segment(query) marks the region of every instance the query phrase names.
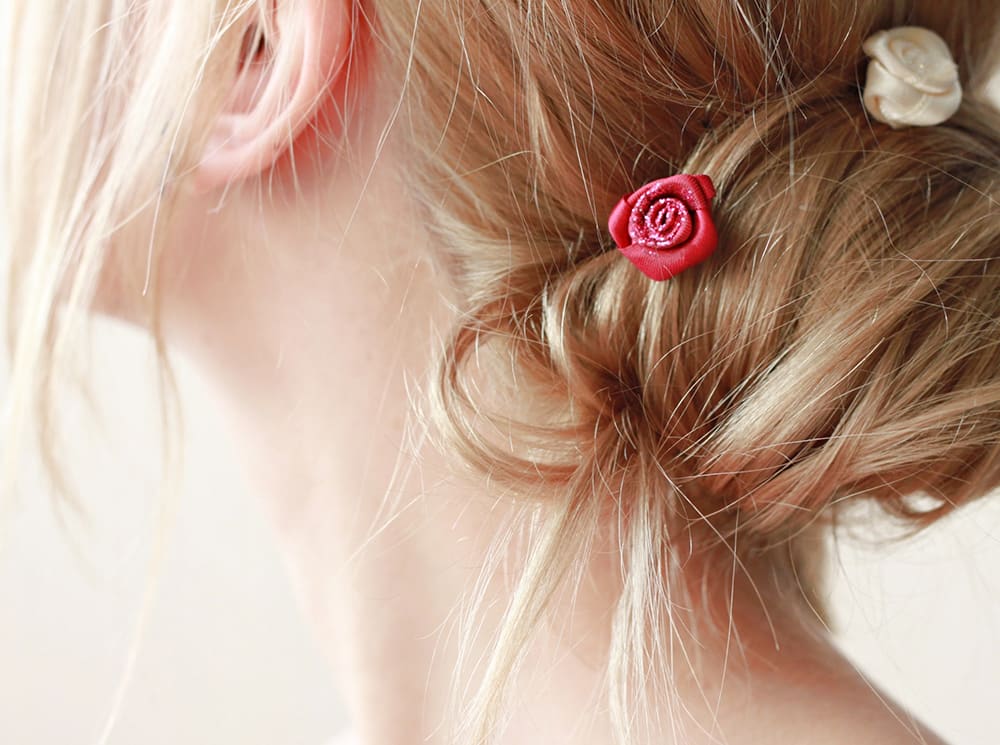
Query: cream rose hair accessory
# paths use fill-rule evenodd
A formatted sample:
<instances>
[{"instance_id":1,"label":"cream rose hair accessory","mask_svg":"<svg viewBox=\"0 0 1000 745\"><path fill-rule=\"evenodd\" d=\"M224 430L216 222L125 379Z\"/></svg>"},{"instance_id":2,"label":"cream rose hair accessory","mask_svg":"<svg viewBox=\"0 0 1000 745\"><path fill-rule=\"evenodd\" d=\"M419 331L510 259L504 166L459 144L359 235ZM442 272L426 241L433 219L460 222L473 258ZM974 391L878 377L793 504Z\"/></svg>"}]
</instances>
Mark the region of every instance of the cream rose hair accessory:
<instances>
[{"instance_id":1,"label":"cream rose hair accessory","mask_svg":"<svg viewBox=\"0 0 1000 745\"><path fill-rule=\"evenodd\" d=\"M953 115L961 103L962 93L957 66L945 41L934 32L921 27L905 26L877 32L864 41L863 49L870 59L867 69L863 100L865 107L874 118L896 129L911 126L930 126L940 124Z\"/></svg>"}]
</instances>

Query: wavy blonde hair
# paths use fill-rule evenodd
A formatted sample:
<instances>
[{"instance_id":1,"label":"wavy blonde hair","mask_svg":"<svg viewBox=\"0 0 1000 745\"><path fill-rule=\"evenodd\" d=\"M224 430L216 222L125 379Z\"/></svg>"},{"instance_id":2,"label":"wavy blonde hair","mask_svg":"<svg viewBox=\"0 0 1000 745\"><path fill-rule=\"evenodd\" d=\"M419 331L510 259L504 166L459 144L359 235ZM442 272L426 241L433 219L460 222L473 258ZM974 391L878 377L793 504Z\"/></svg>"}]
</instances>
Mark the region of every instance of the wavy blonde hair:
<instances>
[{"instance_id":1,"label":"wavy blonde hair","mask_svg":"<svg viewBox=\"0 0 1000 745\"><path fill-rule=\"evenodd\" d=\"M790 589L816 601L811 569L821 557L811 535L857 500L872 500L917 528L994 489L1000 479L1000 207L1000 117L982 93L1000 55L1000 5L985 0L788 0L480 3L470 0L363 2L357 21L371 26L378 83L403 95L397 110L414 160L412 192L425 211L437 247L432 258L459 288L463 314L440 360L428 405L443 447L538 508L544 520L477 695L467 705L463 743L487 743L502 713L505 690L552 595L571 579L598 532L614 525L624 572L608 663L609 699L619 744L634 742L633 718L650 670L667 669L665 650L652 636L676 592L674 545L726 546L734 556L769 562ZM123 259L149 262L143 291L156 292L156 256L170 220L169 188L195 164L209 119L222 103L221 74L234 60L251 19L266 17L267 0L143 3L132 0L5 3L3 197L12 265L9 340L14 359L7 453L36 403L45 452L51 384L100 277L110 237L153 209L159 230L142 237L149 253ZM614 250L603 221L617 199L647 180L678 171L710 174L716 185L720 249L709 262L666 283L650 283ZM897 25L922 25L942 35L956 55L966 92L960 111L944 125L896 131L869 121L861 104L862 42L871 32ZM494 356L495 402L476 387L473 360ZM159 340L155 302L149 328Z\"/></svg>"}]
</instances>

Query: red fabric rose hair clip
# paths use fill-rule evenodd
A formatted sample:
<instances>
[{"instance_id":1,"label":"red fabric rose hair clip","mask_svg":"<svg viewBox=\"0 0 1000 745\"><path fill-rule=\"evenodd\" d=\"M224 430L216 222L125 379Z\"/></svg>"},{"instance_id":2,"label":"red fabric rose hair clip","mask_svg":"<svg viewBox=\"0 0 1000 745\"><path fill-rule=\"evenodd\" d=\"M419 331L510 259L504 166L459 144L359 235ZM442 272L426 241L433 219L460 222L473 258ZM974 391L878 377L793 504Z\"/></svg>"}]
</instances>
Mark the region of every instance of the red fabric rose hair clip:
<instances>
[{"instance_id":1,"label":"red fabric rose hair clip","mask_svg":"<svg viewBox=\"0 0 1000 745\"><path fill-rule=\"evenodd\" d=\"M667 280L684 270L705 260L713 253L717 244L717 233L711 214L711 201L716 192L711 180L707 175L680 174L648 183L633 193L622 198L611 212L608 224L609 230L619 249L637 268L654 281Z\"/></svg>"}]
</instances>

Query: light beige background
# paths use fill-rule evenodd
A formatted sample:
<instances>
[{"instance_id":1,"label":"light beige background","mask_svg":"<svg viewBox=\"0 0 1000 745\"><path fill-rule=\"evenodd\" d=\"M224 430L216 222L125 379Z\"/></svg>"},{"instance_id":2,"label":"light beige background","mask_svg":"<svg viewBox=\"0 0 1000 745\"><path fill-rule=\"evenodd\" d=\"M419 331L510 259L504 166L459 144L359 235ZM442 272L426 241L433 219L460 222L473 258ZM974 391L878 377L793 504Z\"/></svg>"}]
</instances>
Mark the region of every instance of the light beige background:
<instances>
[{"instance_id":1,"label":"light beige background","mask_svg":"<svg viewBox=\"0 0 1000 745\"><path fill-rule=\"evenodd\" d=\"M54 745L98 742L134 651L134 669L109 741L116 745L319 745L345 723L335 687L297 610L259 507L250 497L208 391L186 367L179 370L187 411L186 479L173 511L175 523L140 646L133 645L144 590L149 589L149 554L157 526L163 524L156 496L158 439L151 352L140 336L116 323L99 322L91 356L100 407L108 413L106 435L99 434L85 408L66 406L67 439L61 453L80 487L90 526L61 530L44 485L30 472L23 504L0 525L6 549L0 556L0 745ZM1000 737L1000 501L997 497L956 516L915 540L895 546L842 543L831 600L843 629L843 646L858 664L956 745L997 745Z\"/></svg>"}]
</instances>

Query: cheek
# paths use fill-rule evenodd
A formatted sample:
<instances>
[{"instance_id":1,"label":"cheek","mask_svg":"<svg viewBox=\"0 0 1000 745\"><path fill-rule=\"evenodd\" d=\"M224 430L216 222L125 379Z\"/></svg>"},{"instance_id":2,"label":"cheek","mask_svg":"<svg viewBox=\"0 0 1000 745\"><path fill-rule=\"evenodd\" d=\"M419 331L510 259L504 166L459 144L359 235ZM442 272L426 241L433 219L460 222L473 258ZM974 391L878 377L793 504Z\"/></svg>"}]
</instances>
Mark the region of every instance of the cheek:
<instances>
[{"instance_id":1,"label":"cheek","mask_svg":"<svg viewBox=\"0 0 1000 745\"><path fill-rule=\"evenodd\" d=\"M158 217L152 209L113 235L101 266L91 308L93 312L148 329L157 305L162 309L164 328L178 309L209 292L209 277L219 270L214 266L220 259L220 247L226 244L217 234L217 220L208 219L204 207L195 210L196 200L181 198L173 207L174 213L167 227L162 210Z\"/></svg>"},{"instance_id":2,"label":"cheek","mask_svg":"<svg viewBox=\"0 0 1000 745\"><path fill-rule=\"evenodd\" d=\"M149 290L143 294L146 283L146 270L149 247L149 227L153 218L144 216L115 233L110 240L100 265L90 308L92 312L144 328L151 313L153 293Z\"/></svg>"}]
</instances>

